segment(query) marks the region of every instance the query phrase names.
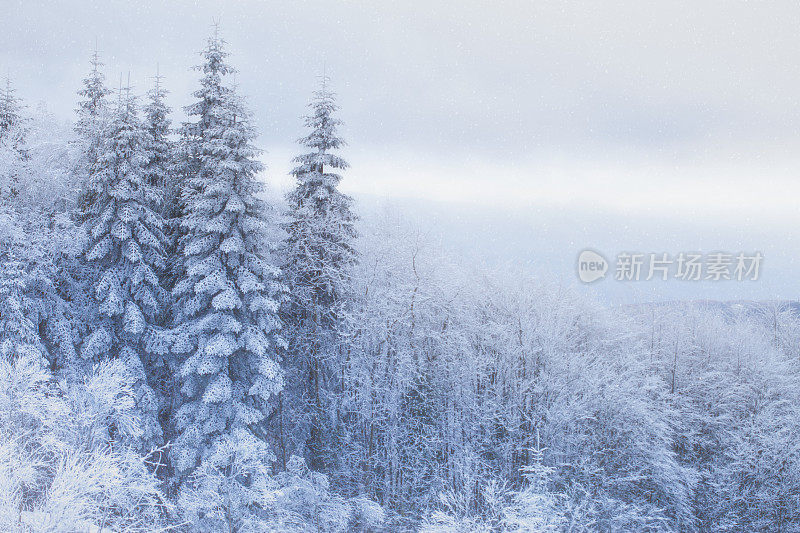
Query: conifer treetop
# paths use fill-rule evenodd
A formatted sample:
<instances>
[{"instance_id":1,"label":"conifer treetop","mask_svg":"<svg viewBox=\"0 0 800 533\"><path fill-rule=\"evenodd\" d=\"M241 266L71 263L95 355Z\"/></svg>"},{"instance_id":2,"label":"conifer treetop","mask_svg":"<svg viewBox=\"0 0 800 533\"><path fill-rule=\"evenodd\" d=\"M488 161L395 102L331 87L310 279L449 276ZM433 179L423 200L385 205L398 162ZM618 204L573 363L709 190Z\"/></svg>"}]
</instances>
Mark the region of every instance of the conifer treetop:
<instances>
[{"instance_id":1,"label":"conifer treetop","mask_svg":"<svg viewBox=\"0 0 800 533\"><path fill-rule=\"evenodd\" d=\"M158 132L164 134L168 134L170 123L168 116L170 109L166 104L164 100L166 96L169 92L162 86L162 81L165 77L160 74L158 67L157 72L153 78L153 86L147 91L148 102L144 109L148 124L152 127L158 125Z\"/></svg>"},{"instance_id":2,"label":"conifer treetop","mask_svg":"<svg viewBox=\"0 0 800 533\"><path fill-rule=\"evenodd\" d=\"M304 117L304 125L312 130L308 135L299 139L298 143L312 151L294 158L293 162L298 164L291 173L299 180L311 178L310 174L319 174L321 178L325 178L334 186L340 181L341 177L334 173L324 174L325 166L343 170L350 166L345 160L328 152L345 146L346 142L338 134L337 129L343 122L332 115L340 108L336 103L335 94L329 87L330 78L326 75L321 76L320 88L315 91L309 106L312 112Z\"/></svg>"},{"instance_id":3,"label":"conifer treetop","mask_svg":"<svg viewBox=\"0 0 800 533\"><path fill-rule=\"evenodd\" d=\"M145 124L148 134L147 142L148 162L146 166L146 171L150 185L161 188L162 192L166 192L167 183L171 180L169 174L171 170L172 150L169 140L169 136L171 129L171 122L169 118L170 109L166 104L164 99L168 92L161 84L163 78L157 70L153 85L147 92L148 101L144 108Z\"/></svg>"},{"instance_id":4,"label":"conifer treetop","mask_svg":"<svg viewBox=\"0 0 800 533\"><path fill-rule=\"evenodd\" d=\"M107 105L106 98L112 91L105 85L105 77L102 71L103 62L100 59L98 50L96 47L90 59L91 70L88 75L83 81L83 87L77 92L83 99L79 104L77 111L79 118L78 129L81 130L88 127L88 123L91 119L99 116Z\"/></svg>"},{"instance_id":5,"label":"conifer treetop","mask_svg":"<svg viewBox=\"0 0 800 533\"><path fill-rule=\"evenodd\" d=\"M200 80L200 88L192 94L199 100L185 109L189 116L199 116L199 123L195 126L201 130L212 127L220 120L221 116L214 116L215 109L224 103L231 90L223 84L223 77L236 71L225 60L229 54L225 49L225 41L215 32L214 36L208 38L206 46L201 53L204 60L202 64L194 67L195 70L201 71L203 75Z\"/></svg>"},{"instance_id":6,"label":"conifer treetop","mask_svg":"<svg viewBox=\"0 0 800 533\"><path fill-rule=\"evenodd\" d=\"M0 141L5 135L5 134L13 128L19 127L23 121L21 112L23 107L20 99L15 96L16 90L13 88L10 76L6 76L5 81L5 85L0 94Z\"/></svg>"}]
</instances>

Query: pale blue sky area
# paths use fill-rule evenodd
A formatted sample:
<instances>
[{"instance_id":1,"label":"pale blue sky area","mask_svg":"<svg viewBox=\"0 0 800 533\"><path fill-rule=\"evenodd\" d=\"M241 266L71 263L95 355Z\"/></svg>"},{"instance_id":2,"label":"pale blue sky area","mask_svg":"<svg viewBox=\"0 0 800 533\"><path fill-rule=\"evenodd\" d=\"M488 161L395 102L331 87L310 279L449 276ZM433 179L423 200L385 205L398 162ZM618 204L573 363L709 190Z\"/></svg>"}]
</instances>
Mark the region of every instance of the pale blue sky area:
<instances>
[{"instance_id":1,"label":"pale blue sky area","mask_svg":"<svg viewBox=\"0 0 800 533\"><path fill-rule=\"evenodd\" d=\"M494 220L472 230L491 235L483 255L518 261L536 256L557 271L587 245L612 254L625 250L677 252L700 246L706 249L759 249L765 251L765 278L755 286L630 288L607 284L602 297L626 299L631 291L660 296L797 297L792 278L797 241L800 155L800 5L796 2L535 2L413 1L409 2L243 1L78 1L48 2L4 0L0 22L0 72L10 74L26 102L46 101L50 109L66 119L72 116L78 88L97 40L110 86L128 71L137 91L145 92L158 63L179 121L199 75L191 69L215 19L229 45L240 88L249 98L268 170L264 178L279 188L286 187L295 138L303 134L299 117L324 65L340 98L348 146L344 154L352 164L342 187L364 197L401 198L473 213L469 227L491 212ZM472 238L453 224L453 243Z\"/></svg>"}]
</instances>

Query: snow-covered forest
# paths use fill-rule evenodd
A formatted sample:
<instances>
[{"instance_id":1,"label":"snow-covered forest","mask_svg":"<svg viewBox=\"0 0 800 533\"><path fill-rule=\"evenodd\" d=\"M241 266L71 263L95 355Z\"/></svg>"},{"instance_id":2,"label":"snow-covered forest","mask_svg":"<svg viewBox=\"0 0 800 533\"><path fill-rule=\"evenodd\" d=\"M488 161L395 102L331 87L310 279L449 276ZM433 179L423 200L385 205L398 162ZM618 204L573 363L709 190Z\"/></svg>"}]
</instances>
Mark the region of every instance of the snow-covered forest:
<instances>
[{"instance_id":1,"label":"snow-covered forest","mask_svg":"<svg viewBox=\"0 0 800 533\"><path fill-rule=\"evenodd\" d=\"M217 35L209 38L198 60L196 91L186 97L187 123L176 124L165 101L169 72L141 96L125 85L111 91L100 55L92 55L77 93L75 122L63 123L42 107L32 106L8 79L0 98L0 531L470 532L615 531L800 531L800 314L791 304L604 306L562 286L505 271L485 272L448 255L398 212L359 218L359 204L338 189L347 176L346 145L336 129L348 112L338 108L331 79L309 88L310 101L292 172L296 186L283 198L266 190L248 104L237 91L234 58Z\"/></svg>"}]
</instances>

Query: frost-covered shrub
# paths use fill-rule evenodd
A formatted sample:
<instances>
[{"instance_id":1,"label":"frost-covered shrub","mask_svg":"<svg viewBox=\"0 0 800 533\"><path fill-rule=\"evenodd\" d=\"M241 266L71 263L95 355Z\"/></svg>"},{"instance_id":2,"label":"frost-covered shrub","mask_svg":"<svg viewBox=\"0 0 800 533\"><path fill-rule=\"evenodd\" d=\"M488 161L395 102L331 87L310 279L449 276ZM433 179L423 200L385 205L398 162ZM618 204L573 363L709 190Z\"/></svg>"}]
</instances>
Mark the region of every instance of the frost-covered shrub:
<instances>
[{"instance_id":1,"label":"frost-covered shrub","mask_svg":"<svg viewBox=\"0 0 800 533\"><path fill-rule=\"evenodd\" d=\"M477 515L471 516L462 514L463 506L457 505L452 496L444 495L440 496L442 509L435 511L423 521L420 530L424 533L470 533L502 531L509 533L536 533L559 532L567 529L568 523L565 512L567 505L567 494L551 491L552 477L557 469L543 465L544 449L536 448L530 451L533 456L532 463L522 469L525 480L524 485L519 491L510 491L504 486L499 486L496 479L487 483L483 491L484 509Z\"/></svg>"},{"instance_id":2,"label":"frost-covered shrub","mask_svg":"<svg viewBox=\"0 0 800 533\"><path fill-rule=\"evenodd\" d=\"M49 401L48 394L51 390L50 376L37 358L23 354L13 361L0 357L0 530L14 531L20 528L20 514L41 498L47 487L47 471L54 461L53 453L47 445L53 433L57 431L56 422L67 414L62 401Z\"/></svg>"},{"instance_id":3,"label":"frost-covered shrub","mask_svg":"<svg viewBox=\"0 0 800 533\"><path fill-rule=\"evenodd\" d=\"M132 383L135 379L125 361L121 359L114 359L96 366L94 372L85 378L81 385L72 387L67 399L73 412L78 415L74 423L81 428L81 435L89 439L90 446L102 446L117 442L137 447L144 432L142 421L137 409Z\"/></svg>"},{"instance_id":4,"label":"frost-covered shrub","mask_svg":"<svg viewBox=\"0 0 800 533\"><path fill-rule=\"evenodd\" d=\"M148 470L141 456L129 448L116 449L99 447L83 453L70 453L62 455L56 464L54 473L43 499L34 506L32 511L24 515L23 523L41 531L85 530L94 527L100 530L104 528L120 531L149 531L162 520L161 506L163 502L158 483Z\"/></svg>"},{"instance_id":5,"label":"frost-covered shrub","mask_svg":"<svg viewBox=\"0 0 800 533\"><path fill-rule=\"evenodd\" d=\"M121 378L124 374L115 361L102 365L83 384L57 385L39 358L19 357L14 361L0 360L0 528L4 531L85 531L93 527L122 531L147 531L165 522L169 509L144 458L114 436L139 433L137 416L130 410L129 387Z\"/></svg>"},{"instance_id":6,"label":"frost-covered shrub","mask_svg":"<svg viewBox=\"0 0 800 533\"><path fill-rule=\"evenodd\" d=\"M273 458L264 443L250 435L233 434L223 452L219 450L218 463L228 467L209 469L210 461L204 461L183 486L178 502L185 521L193 531L218 531L302 533L310 532L331 533L382 531L385 518L383 509L376 503L364 497L346 499L330 492L327 476L309 470L302 458L293 455L288 462L286 471L272 476L269 472L269 463Z\"/></svg>"},{"instance_id":7,"label":"frost-covered shrub","mask_svg":"<svg viewBox=\"0 0 800 533\"><path fill-rule=\"evenodd\" d=\"M328 476L310 470L303 459L298 456L292 456L287 463L287 470L276 475L274 481L274 489L266 495L268 513L273 524L271 531L303 531L331 533L348 532L381 532L385 521L385 511L375 502L363 496L347 499L330 491Z\"/></svg>"},{"instance_id":8,"label":"frost-covered shrub","mask_svg":"<svg viewBox=\"0 0 800 533\"><path fill-rule=\"evenodd\" d=\"M241 429L217 439L200 465L182 485L178 503L185 521L190 524L192 529L202 531L214 531L225 530L245 532L263 531L267 526L260 511L263 506L265 496L273 485L269 473L269 464L274 458L264 442L245 429Z\"/></svg>"},{"instance_id":9,"label":"frost-covered shrub","mask_svg":"<svg viewBox=\"0 0 800 533\"><path fill-rule=\"evenodd\" d=\"M420 533L491 533L493 530L491 526L485 522L479 517L455 517L442 511L435 511L432 515L424 521L419 529Z\"/></svg>"},{"instance_id":10,"label":"frost-covered shrub","mask_svg":"<svg viewBox=\"0 0 800 533\"><path fill-rule=\"evenodd\" d=\"M502 524L503 530L509 533L525 533L534 531L543 533L561 531L568 524L563 511L564 505L564 494L555 493L551 491L549 486L553 475L557 469L543 465L543 449L539 448L532 450L534 456L532 464L522 468L525 479L525 487L514 495L510 505L503 509Z\"/></svg>"}]
</instances>

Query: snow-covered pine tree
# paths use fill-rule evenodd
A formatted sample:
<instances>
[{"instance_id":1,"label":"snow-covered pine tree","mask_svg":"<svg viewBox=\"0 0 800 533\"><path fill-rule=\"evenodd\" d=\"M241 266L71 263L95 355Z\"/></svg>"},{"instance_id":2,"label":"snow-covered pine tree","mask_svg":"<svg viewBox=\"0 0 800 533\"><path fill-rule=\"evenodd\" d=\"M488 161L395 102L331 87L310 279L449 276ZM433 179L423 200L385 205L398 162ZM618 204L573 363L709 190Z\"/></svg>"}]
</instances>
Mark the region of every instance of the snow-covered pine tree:
<instances>
[{"instance_id":1,"label":"snow-covered pine tree","mask_svg":"<svg viewBox=\"0 0 800 533\"><path fill-rule=\"evenodd\" d=\"M78 175L77 183L81 192L78 199L77 214L78 218L82 220L86 218L86 213L90 208L90 204L94 201L93 192L88 182L92 167L96 164L103 144L103 135L108 117L108 105L106 97L111 93L110 89L105 84L105 78L101 69L103 65L99 57L99 53L96 48L90 59L91 69L88 76L82 81L83 87L77 93L82 99L79 103L76 113L78 118L75 128L81 148L82 156L75 171Z\"/></svg>"},{"instance_id":2,"label":"snow-covered pine tree","mask_svg":"<svg viewBox=\"0 0 800 533\"><path fill-rule=\"evenodd\" d=\"M145 166L146 177L150 185L160 191L162 202L159 210L165 222L172 217L177 195L176 185L173 179L172 172L174 164L174 151L173 144L169 139L171 123L169 116L171 110L166 104L164 99L168 92L162 85L163 76L157 73L154 79L154 86L147 92L148 102L144 108L145 124L148 133L147 142L148 161Z\"/></svg>"},{"instance_id":3,"label":"snow-covered pine tree","mask_svg":"<svg viewBox=\"0 0 800 533\"><path fill-rule=\"evenodd\" d=\"M215 35L202 53L203 58L201 88L194 94L199 100L187 109L190 116L198 117L191 130L198 167L184 188L183 202L180 277L173 292L177 300L174 350L182 359L179 376L184 403L176 412L174 422L178 434L172 452L172 462L187 491L200 480L189 474L201 472L206 480L211 470L229 472L237 468L235 446L252 451L258 448L262 460L267 461L270 455L265 443L252 432L263 421L270 398L282 388L282 374L277 361L277 352L284 344L279 335L280 321L277 312L283 291L278 272L269 255L270 243L267 205L257 196L262 187L256 176L262 167L255 159L257 151L251 144L255 133L235 91L224 84L224 76L232 71L225 61L224 42ZM232 498L241 498L248 490L241 485L222 490Z\"/></svg>"},{"instance_id":4,"label":"snow-covered pine tree","mask_svg":"<svg viewBox=\"0 0 800 533\"><path fill-rule=\"evenodd\" d=\"M172 290L183 273L184 262L181 244L186 231L181 222L187 212L186 201L192 194L190 188L200 169L200 150L203 142L204 132L215 124L209 112L221 99L221 93L228 89L222 85L222 78L232 70L224 62L225 52L220 50L220 57L211 56L206 58L206 50L203 54L208 64L194 66L195 70L203 71L204 75L201 81L201 88L193 93L198 101L183 109L190 118L177 129L179 137L176 143L172 176L174 182L176 195L171 218L166 220L168 236L174 244L174 253L170 258L170 273L167 286ZM209 42L208 47L213 46Z\"/></svg>"},{"instance_id":5,"label":"snow-covered pine tree","mask_svg":"<svg viewBox=\"0 0 800 533\"><path fill-rule=\"evenodd\" d=\"M164 261L157 273L161 286L167 288L165 294L170 304L163 307L163 311L157 319L159 328L171 324L171 298L168 290L172 285L173 278L170 260L176 255L176 245L171 226L177 201L177 193L174 175L174 161L175 151L174 144L169 137L171 131L170 110L164 100L168 92L162 85L163 77L157 69L152 88L147 93L147 103L144 108L145 148L147 159L144 168L145 179L149 187L156 191L159 204L155 207L163 222L162 231L159 237L163 236L162 245ZM147 374L150 385L158 392L161 402L161 417L165 420L169 418L174 396L177 394L173 373L174 369L168 351L159 349L157 354L151 354L147 368Z\"/></svg>"},{"instance_id":6,"label":"snow-covered pine tree","mask_svg":"<svg viewBox=\"0 0 800 533\"><path fill-rule=\"evenodd\" d=\"M92 224L88 219L97 199L96 192L91 183L93 174L100 171L98 159L104 147L104 134L107 128L110 113L107 98L111 91L106 87L99 54L96 48L90 59L90 70L77 93L81 98L75 111L77 118L74 128L75 135L66 154L76 153L76 157L65 166L63 202L58 207L70 213L69 219L55 220L55 226L60 226L60 233L73 242L73 246L55 247L53 251L53 291L51 295L60 305L45 304L47 309L55 309L60 317L48 326L57 328L56 338L62 339L58 343L66 349L58 349L54 355L58 365L72 378L80 379L89 372L95 361L81 357L81 345L99 319L98 310L95 300L95 285L99 274L97 270L100 265L95 261L87 261L84 252Z\"/></svg>"},{"instance_id":7,"label":"snow-covered pine tree","mask_svg":"<svg viewBox=\"0 0 800 533\"><path fill-rule=\"evenodd\" d=\"M26 274L23 262L19 258L19 241L22 241L22 231L17 222L15 213L7 207L0 206L0 361L12 362L18 358L25 357L32 361L44 361L41 344L35 324L26 316L24 306L25 278Z\"/></svg>"},{"instance_id":8,"label":"snow-covered pine tree","mask_svg":"<svg viewBox=\"0 0 800 533\"><path fill-rule=\"evenodd\" d=\"M554 493L549 490L549 485L556 469L544 464L544 448L540 445L538 428L536 434L536 446L530 450L531 464L521 468L526 482L525 488L515 494L512 503L503 510L503 530L512 533L522 533L533 531L545 533L563 531L566 522L563 512L564 503L562 494Z\"/></svg>"},{"instance_id":9,"label":"snow-covered pine tree","mask_svg":"<svg viewBox=\"0 0 800 533\"><path fill-rule=\"evenodd\" d=\"M15 96L15 90L12 86L10 77L6 77L5 87L0 95L0 198L7 199L14 199L20 192L21 180L27 155L25 147L26 127L26 121L22 114L23 106L19 98Z\"/></svg>"},{"instance_id":10,"label":"snow-covered pine tree","mask_svg":"<svg viewBox=\"0 0 800 533\"><path fill-rule=\"evenodd\" d=\"M160 202L158 210L164 222L164 250L167 261L176 254L175 243L170 226L175 215L179 193L175 176L175 156L176 150L173 142L169 139L171 123L169 117L170 109L163 100L168 92L162 85L163 77L157 72L154 85L148 93L148 102L144 109L147 138L146 149L148 158L145 168L145 173L148 184L158 192L158 198ZM159 273L162 277L162 285L167 286L171 273L168 268L164 271Z\"/></svg>"},{"instance_id":11,"label":"snow-covered pine tree","mask_svg":"<svg viewBox=\"0 0 800 533\"><path fill-rule=\"evenodd\" d=\"M341 121L333 116L338 108L327 77L323 75L320 86L309 105L311 111L303 123L312 131L297 142L311 151L292 160L297 165L292 172L296 180L296 187L286 196L289 206L288 221L284 226L288 236L285 246L290 299L283 308L283 316L289 331L289 357L285 366L292 368L293 381L285 394L299 397L282 399L282 418L308 420L308 427L301 430L307 435L306 449L312 469L321 470L325 468L325 446L323 442L329 417L324 415L326 390L332 392L334 357L339 312L346 298L350 268L357 258L352 245L356 232L354 226L355 217L351 210L352 199L337 189L342 176L336 172L347 168L349 163L331 152L346 144L336 133ZM303 406L304 413L293 412L298 406Z\"/></svg>"},{"instance_id":12,"label":"snow-covered pine tree","mask_svg":"<svg viewBox=\"0 0 800 533\"><path fill-rule=\"evenodd\" d=\"M99 52L95 49L90 60L91 69L88 76L82 81L83 87L77 94L82 98L76 110L78 117L76 132L89 144L88 148L95 151L91 154L96 156L103 130L105 115L108 109L107 96L112 92L105 84L105 77L101 70L103 65L99 57Z\"/></svg>"},{"instance_id":13,"label":"snow-covered pine tree","mask_svg":"<svg viewBox=\"0 0 800 533\"><path fill-rule=\"evenodd\" d=\"M15 90L12 86L10 77L6 77L5 86L0 97L0 141L3 141L11 132L15 126L19 126L22 120L21 111L21 102L15 95Z\"/></svg>"},{"instance_id":14,"label":"snow-covered pine tree","mask_svg":"<svg viewBox=\"0 0 800 533\"><path fill-rule=\"evenodd\" d=\"M156 418L158 406L153 392L146 382L146 367L151 359L166 352L160 333L155 326L163 312L166 294L159 284L158 272L164 269L163 222L157 210L159 203L157 190L148 183L145 167L147 160L147 132L137 116L136 102L127 89L120 97L117 108L105 134L106 140L89 177L94 199L87 212L88 241L83 258L97 269L94 294L98 307L98 320L89 336L84 340L81 352L83 358L98 361L119 356L136 380L137 402L146 428L143 444L152 444L160 438L161 430Z\"/></svg>"}]
</instances>

